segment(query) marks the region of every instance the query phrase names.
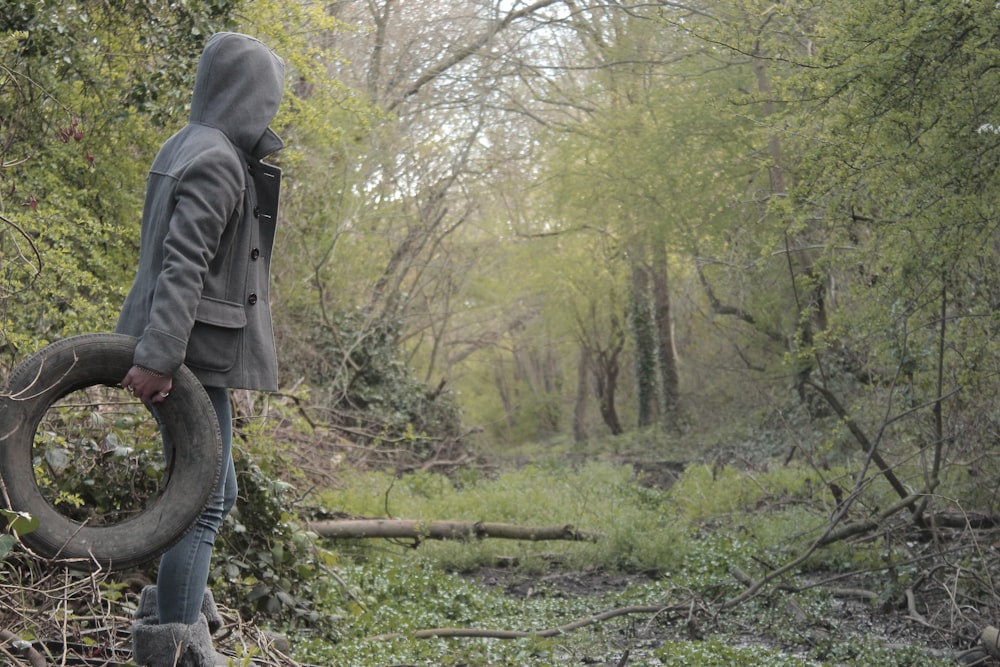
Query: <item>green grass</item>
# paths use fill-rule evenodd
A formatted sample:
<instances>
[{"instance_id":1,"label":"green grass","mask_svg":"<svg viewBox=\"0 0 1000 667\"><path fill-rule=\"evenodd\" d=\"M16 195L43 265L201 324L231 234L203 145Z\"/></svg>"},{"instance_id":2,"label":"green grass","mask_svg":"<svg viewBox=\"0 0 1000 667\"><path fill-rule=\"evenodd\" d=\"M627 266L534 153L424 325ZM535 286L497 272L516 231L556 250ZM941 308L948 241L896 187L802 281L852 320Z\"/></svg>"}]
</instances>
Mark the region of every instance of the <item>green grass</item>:
<instances>
[{"instance_id":1,"label":"green grass","mask_svg":"<svg viewBox=\"0 0 1000 667\"><path fill-rule=\"evenodd\" d=\"M631 467L597 462L571 467L553 460L489 476L469 471L455 479L424 472L396 477L387 473L360 473L345 477L342 487L321 493L320 504L328 509L372 517L506 522L524 525L569 525L601 535L597 542L522 542L500 539L406 542L363 540L327 544L340 555L335 567L343 585L341 597L319 602L318 611L337 618L333 635L292 629L299 661L343 667L385 665L471 665L524 667L583 664L588 659L614 664L630 651L629 665L673 666L752 665L850 665L930 667L936 663L918 652L885 651L879 644L845 635L836 640L807 641L810 628L838 615L821 589L806 591L795 597L810 618L793 622L785 611L785 594L773 589L719 617L713 610L745 589L733 575L736 567L756 578L799 554L823 526L833 502L814 470L781 467L755 474L693 466L669 491L640 486ZM415 632L435 628L472 628L535 632L628 605L682 606L686 611L624 615L550 638L532 636L515 639L414 637ZM567 592L545 583L560 572L655 572L655 576L618 592ZM880 545L834 546L819 551L802 569L849 571L885 562ZM477 583L466 574L499 563L515 564L511 577L532 584L533 595L517 598ZM694 619L701 627L703 639L692 642L687 621Z\"/></svg>"},{"instance_id":2,"label":"green grass","mask_svg":"<svg viewBox=\"0 0 1000 667\"><path fill-rule=\"evenodd\" d=\"M727 467L713 472L708 466L692 465L669 491L641 486L631 466L592 462L571 469L559 461L506 471L492 477L468 475L459 481L425 472L397 477L385 472L350 475L341 488L323 492L318 499L322 506L356 515L410 519L503 522L522 525L568 525L601 536L597 542L514 542L499 540L421 543L419 552L445 569L464 570L494 563L497 558L520 563L524 567L543 567L554 559L570 569L599 567L620 570L671 572L677 569L692 550L694 538L707 527L724 523L735 540L753 549L781 556L797 552L822 532L835 505L824 481L808 469L780 467L753 475ZM813 563L820 568L845 557L835 544L816 556ZM861 562L872 551L852 547L850 557ZM884 493L875 502L886 502Z\"/></svg>"},{"instance_id":3,"label":"green grass","mask_svg":"<svg viewBox=\"0 0 1000 667\"><path fill-rule=\"evenodd\" d=\"M494 563L498 557L519 562L526 568L556 559L571 569L600 566L641 570L667 568L681 560L694 527L688 519L671 511L670 493L639 487L629 467L590 463L573 470L554 464L533 465L487 478L465 479L456 484L439 475L420 473L397 479L383 472L352 476L342 489L325 492L320 498L323 506L358 515L426 520L486 521L527 525L568 525L602 536L597 542L516 542L500 540L461 542L426 542L420 546L421 554L447 569L463 570Z\"/></svg>"}]
</instances>

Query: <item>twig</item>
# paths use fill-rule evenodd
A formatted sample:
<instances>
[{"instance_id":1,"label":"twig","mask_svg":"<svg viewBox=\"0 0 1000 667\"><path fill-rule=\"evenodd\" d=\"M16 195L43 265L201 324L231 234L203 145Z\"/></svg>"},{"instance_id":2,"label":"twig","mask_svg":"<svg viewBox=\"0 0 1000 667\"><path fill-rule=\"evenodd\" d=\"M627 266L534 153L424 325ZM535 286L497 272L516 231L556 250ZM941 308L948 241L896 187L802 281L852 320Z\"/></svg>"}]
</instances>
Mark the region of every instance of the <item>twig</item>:
<instances>
[{"instance_id":1,"label":"twig","mask_svg":"<svg viewBox=\"0 0 1000 667\"><path fill-rule=\"evenodd\" d=\"M905 486L896 476L892 469L878 452L876 444L872 442L831 391L817 382L807 380L807 384L820 393L830 406L844 422L863 450L877 466L879 471L901 498L909 498L910 496ZM917 507L913 505L909 508L914 511Z\"/></svg>"},{"instance_id":2,"label":"twig","mask_svg":"<svg viewBox=\"0 0 1000 667\"><path fill-rule=\"evenodd\" d=\"M817 541L817 546L825 546L852 536L866 533L879 528L884 520L901 511L912 507L922 494L912 494L903 498L873 519L846 524L836 529L831 529Z\"/></svg>"},{"instance_id":3,"label":"twig","mask_svg":"<svg viewBox=\"0 0 1000 667\"><path fill-rule=\"evenodd\" d=\"M30 644L11 632L5 629L0 629L0 651L16 662L18 656L12 655L8 650L5 645L9 643L13 645L16 641L26 646L20 657L25 657L32 667L47 667L47 663L43 655L29 645Z\"/></svg>"},{"instance_id":4,"label":"twig","mask_svg":"<svg viewBox=\"0 0 1000 667\"><path fill-rule=\"evenodd\" d=\"M774 570L759 580L755 581L742 593L731 599L724 601L720 606L720 610L726 610L731 609L756 596L765 585L791 571L807 560L820 547L842 538L842 533L855 534L849 531L840 531L840 534L834 533L840 514L832 520L824 533L819 537L801 554L784 565ZM904 498L880 516L881 520L902 509L911 506L919 496L915 494ZM872 522L863 522L866 527Z\"/></svg>"},{"instance_id":5,"label":"twig","mask_svg":"<svg viewBox=\"0 0 1000 667\"><path fill-rule=\"evenodd\" d=\"M907 603L908 614L907 618L916 622L926 627L933 627L922 614L917 611L915 597L912 588L906 588L905 595Z\"/></svg>"}]
</instances>

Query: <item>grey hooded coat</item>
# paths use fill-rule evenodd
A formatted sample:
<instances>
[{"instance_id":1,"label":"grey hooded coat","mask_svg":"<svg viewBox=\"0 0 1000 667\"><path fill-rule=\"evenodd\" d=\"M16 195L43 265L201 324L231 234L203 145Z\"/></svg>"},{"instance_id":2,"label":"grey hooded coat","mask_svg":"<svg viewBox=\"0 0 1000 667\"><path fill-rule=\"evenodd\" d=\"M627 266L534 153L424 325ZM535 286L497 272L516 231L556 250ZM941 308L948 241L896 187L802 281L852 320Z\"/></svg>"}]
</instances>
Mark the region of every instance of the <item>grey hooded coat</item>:
<instances>
[{"instance_id":1,"label":"grey hooded coat","mask_svg":"<svg viewBox=\"0 0 1000 667\"><path fill-rule=\"evenodd\" d=\"M116 331L139 338L133 361L137 365L171 375L185 362L204 385L262 390L277 390L277 365L269 301L269 273L278 205L280 170L260 160L283 147L279 138L269 128L281 101L284 83L284 63L264 44L246 35L220 32L210 37L199 62L188 124L168 140L159 151L148 174L137 275L121 311Z\"/></svg>"}]
</instances>

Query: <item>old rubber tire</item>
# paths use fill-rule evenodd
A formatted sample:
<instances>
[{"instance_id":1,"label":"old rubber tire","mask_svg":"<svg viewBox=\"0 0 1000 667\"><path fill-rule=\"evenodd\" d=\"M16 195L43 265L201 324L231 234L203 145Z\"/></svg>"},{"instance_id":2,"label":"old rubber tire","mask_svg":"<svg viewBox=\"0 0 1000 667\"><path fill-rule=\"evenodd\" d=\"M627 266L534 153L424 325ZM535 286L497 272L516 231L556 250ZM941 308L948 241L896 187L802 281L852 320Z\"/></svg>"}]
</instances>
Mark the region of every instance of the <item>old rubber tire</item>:
<instances>
[{"instance_id":1,"label":"old rubber tire","mask_svg":"<svg viewBox=\"0 0 1000 667\"><path fill-rule=\"evenodd\" d=\"M38 520L38 529L22 536L23 543L39 556L78 567L125 569L152 560L177 542L192 526L208 502L221 470L221 438L216 415L207 393L192 372L184 366L175 374L169 399L157 405L157 411L172 447L171 464L160 490L139 513L117 523L90 527L61 515L41 493L33 469L33 442L39 425L50 406L71 392L95 385L116 386L131 368L136 338L107 332L70 337L49 345L14 367L0 400L0 492L9 509L29 513Z\"/></svg>"}]
</instances>

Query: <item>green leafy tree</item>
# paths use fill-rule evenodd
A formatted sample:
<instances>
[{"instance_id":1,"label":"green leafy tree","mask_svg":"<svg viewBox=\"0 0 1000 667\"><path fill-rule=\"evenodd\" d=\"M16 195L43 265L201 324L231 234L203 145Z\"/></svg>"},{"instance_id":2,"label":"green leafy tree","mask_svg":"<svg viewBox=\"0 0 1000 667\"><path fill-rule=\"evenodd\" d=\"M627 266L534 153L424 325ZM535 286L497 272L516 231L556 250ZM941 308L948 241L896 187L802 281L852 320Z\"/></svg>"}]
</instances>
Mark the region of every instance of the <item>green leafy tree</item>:
<instances>
[{"instance_id":1,"label":"green leafy tree","mask_svg":"<svg viewBox=\"0 0 1000 667\"><path fill-rule=\"evenodd\" d=\"M673 282L680 284L691 276L691 258L723 244L727 228L742 211L735 205L753 167L738 159L747 150L749 122L729 102L751 74L748 67L717 68L721 55L670 24L670 11L648 11L624 15L608 8L607 22L599 22L589 43L602 69L586 89L589 113L556 141L546 162L555 211L566 229L588 229L612 239L619 252L607 256L607 261L619 264L618 274L624 301L602 304L602 309L614 309L629 323L637 425L679 424L683 393L678 344L674 336Z\"/></svg>"},{"instance_id":2,"label":"green leafy tree","mask_svg":"<svg viewBox=\"0 0 1000 667\"><path fill-rule=\"evenodd\" d=\"M860 401L856 409L873 433L884 416L899 425L887 430L885 447L891 452L915 441L929 453L925 484L928 489L939 483L948 462L991 446L996 349L995 343L998 278L995 194L1000 143L996 130L996 3L981 2L904 5L883 12L861 2L848 4L823 26L824 39L817 56L802 73L797 131L808 130L815 139L804 156L795 199L804 211L817 212L828 241L824 264L843 281L832 326L837 335L821 341L822 385L837 392L846 374L870 390L856 395L870 405L872 395L883 414L867 412Z\"/></svg>"},{"instance_id":3,"label":"green leafy tree","mask_svg":"<svg viewBox=\"0 0 1000 667\"><path fill-rule=\"evenodd\" d=\"M231 25L235 2L194 2L171 8L158 3L57 2L37 0L7 3L0 12L0 43L4 65L0 70L0 115L5 119L0 150L0 213L4 223L0 247L5 263L2 322L4 348L9 358L22 355L52 340L75 333L108 329L113 325L122 294L131 282L146 167L160 141L183 121L197 55L206 35Z\"/></svg>"}]
</instances>

